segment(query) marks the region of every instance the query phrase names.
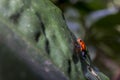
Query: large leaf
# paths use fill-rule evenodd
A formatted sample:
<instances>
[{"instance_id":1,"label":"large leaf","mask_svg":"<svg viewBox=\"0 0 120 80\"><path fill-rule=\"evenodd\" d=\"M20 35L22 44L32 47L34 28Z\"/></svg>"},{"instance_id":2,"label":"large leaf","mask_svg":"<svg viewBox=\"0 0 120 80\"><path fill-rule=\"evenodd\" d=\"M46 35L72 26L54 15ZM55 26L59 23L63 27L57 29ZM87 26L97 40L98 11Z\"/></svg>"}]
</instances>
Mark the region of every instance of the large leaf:
<instances>
[{"instance_id":1,"label":"large leaf","mask_svg":"<svg viewBox=\"0 0 120 80\"><path fill-rule=\"evenodd\" d=\"M25 76L24 80L31 79L31 80L36 79L41 80L69 80L67 79L76 80L85 80L85 78L83 75L81 67L81 63L79 60L79 63L75 64L74 60L73 62L74 46L75 36L71 33L67 27L62 15L62 12L48 0L15 0L17 1L9 0L11 1L5 0L0 0L0 29L0 53L2 57L1 58L3 65L1 68L1 70L8 68L8 73L5 69L2 74L2 71L0 77L4 79L2 80L8 80L8 78L12 80L23 80L22 78ZM19 69L11 70L14 72L9 71L12 66L9 65L13 65ZM6 60L10 60L9 64L4 62L8 61ZM101 78L103 78L106 80L105 76ZM9 66L7 68L6 64L7 65ZM21 73L22 70L24 73ZM8 75L7 76L7 77L4 76Z\"/></svg>"},{"instance_id":2,"label":"large leaf","mask_svg":"<svg viewBox=\"0 0 120 80\"><path fill-rule=\"evenodd\" d=\"M59 70L55 68L49 59L44 55L41 55L44 53L45 55L45 52L41 50L39 50L25 39L24 38L23 36L19 34L15 31L14 31L13 27L9 27L11 26L10 22L9 25L4 23L7 23L2 21L4 20L0 20L0 52L0 57L1 61L0 63L1 65L0 70L3 72L0 72L1 80L29 80L41 80L39 79L46 80L50 80L57 79L62 80L67 80ZM47 74L47 78L46 76ZM55 77L52 77L53 76Z\"/></svg>"}]
</instances>

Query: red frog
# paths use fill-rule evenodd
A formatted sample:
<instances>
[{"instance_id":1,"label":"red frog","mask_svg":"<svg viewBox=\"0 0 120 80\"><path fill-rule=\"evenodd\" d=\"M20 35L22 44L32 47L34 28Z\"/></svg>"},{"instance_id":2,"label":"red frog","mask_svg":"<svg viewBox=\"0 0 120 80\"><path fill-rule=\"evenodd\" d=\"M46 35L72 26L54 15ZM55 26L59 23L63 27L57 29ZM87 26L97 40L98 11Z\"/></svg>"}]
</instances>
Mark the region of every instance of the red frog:
<instances>
[{"instance_id":1,"label":"red frog","mask_svg":"<svg viewBox=\"0 0 120 80\"><path fill-rule=\"evenodd\" d=\"M84 42L84 41L79 38L78 38L75 43L75 49L77 53L82 52L87 52L87 48Z\"/></svg>"},{"instance_id":2,"label":"red frog","mask_svg":"<svg viewBox=\"0 0 120 80\"><path fill-rule=\"evenodd\" d=\"M88 53L87 48L84 41L79 38L78 38L75 45L75 49L76 53L78 53L80 61L81 61L81 63L83 71L84 74L87 79L88 80L101 80L97 73L97 72L94 68L92 64L91 60Z\"/></svg>"},{"instance_id":3,"label":"red frog","mask_svg":"<svg viewBox=\"0 0 120 80\"><path fill-rule=\"evenodd\" d=\"M83 60L88 64L90 65L90 58L88 54L87 48L84 41L79 38L78 38L75 43L75 50L77 54L75 55L79 55L79 58Z\"/></svg>"},{"instance_id":4,"label":"red frog","mask_svg":"<svg viewBox=\"0 0 120 80\"><path fill-rule=\"evenodd\" d=\"M85 41L83 41L79 38L78 37L77 42L80 46L80 50L82 51L86 51L87 49L86 50L86 46L84 42Z\"/></svg>"}]
</instances>

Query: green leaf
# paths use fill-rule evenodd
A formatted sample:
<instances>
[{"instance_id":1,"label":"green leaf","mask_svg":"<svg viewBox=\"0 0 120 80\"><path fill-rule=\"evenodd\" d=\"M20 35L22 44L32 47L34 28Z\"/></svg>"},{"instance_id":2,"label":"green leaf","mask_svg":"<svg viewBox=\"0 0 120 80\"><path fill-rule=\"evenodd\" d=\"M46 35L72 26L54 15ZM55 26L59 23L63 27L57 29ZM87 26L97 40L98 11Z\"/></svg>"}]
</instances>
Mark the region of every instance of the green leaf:
<instances>
[{"instance_id":1,"label":"green leaf","mask_svg":"<svg viewBox=\"0 0 120 80\"><path fill-rule=\"evenodd\" d=\"M1 0L0 15L0 54L4 57L1 62L3 65L0 69L1 70L4 72L2 73L0 73L0 78L4 78L1 80L8 80L8 78L12 80L23 80L31 79L32 80L49 80L69 80L67 79L74 80L85 80L85 79L82 72L80 62L79 64L75 64L72 57L73 55L74 49L74 45L75 37L70 31L67 27L65 22L63 18L61 10L59 9L52 3L48 0L17 0L14 2L6 0ZM13 66L18 67L18 69L14 69L14 68L10 69L9 66L12 67L9 65L15 65ZM13 74L9 73L9 70L13 70ZM7 68L9 67L8 72L5 70L5 72L3 71ZM9 64L5 61L10 61ZM21 71L26 73L22 74ZM21 66L22 67L24 68L22 70ZM7 73L9 74L5 74L3 73Z\"/></svg>"}]
</instances>

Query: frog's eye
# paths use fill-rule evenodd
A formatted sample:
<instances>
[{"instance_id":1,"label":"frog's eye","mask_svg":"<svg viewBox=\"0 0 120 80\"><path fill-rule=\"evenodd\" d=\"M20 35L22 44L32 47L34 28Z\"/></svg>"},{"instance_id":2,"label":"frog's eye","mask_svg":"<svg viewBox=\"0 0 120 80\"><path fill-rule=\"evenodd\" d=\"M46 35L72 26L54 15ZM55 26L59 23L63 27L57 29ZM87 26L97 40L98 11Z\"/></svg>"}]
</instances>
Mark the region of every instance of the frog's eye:
<instances>
[{"instance_id":1,"label":"frog's eye","mask_svg":"<svg viewBox=\"0 0 120 80\"><path fill-rule=\"evenodd\" d=\"M81 38L79 41L82 42Z\"/></svg>"}]
</instances>

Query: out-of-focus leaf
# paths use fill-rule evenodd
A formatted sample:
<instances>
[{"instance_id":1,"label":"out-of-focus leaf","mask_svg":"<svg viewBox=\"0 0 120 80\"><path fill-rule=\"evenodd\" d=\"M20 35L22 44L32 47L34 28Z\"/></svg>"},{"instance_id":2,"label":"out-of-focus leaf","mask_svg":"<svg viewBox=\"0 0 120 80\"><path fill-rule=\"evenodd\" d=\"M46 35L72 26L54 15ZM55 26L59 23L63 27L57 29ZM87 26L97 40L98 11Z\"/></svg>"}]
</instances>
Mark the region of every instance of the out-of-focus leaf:
<instances>
[{"instance_id":1,"label":"out-of-focus leaf","mask_svg":"<svg viewBox=\"0 0 120 80\"><path fill-rule=\"evenodd\" d=\"M87 25L88 27L90 32L89 36L88 34L90 40L89 42L93 43L95 45L103 51L104 51L105 54L106 52L106 55L110 56L110 57L118 59L117 55L118 57L120 52L119 49L120 45L119 36L120 38L120 33L118 29L117 28L118 25L120 25L120 12L117 10L119 9L113 8L109 9L103 10L97 12L92 15L92 16L93 17L90 22L88 18L88 22L87 20L88 24ZM93 19L93 22L92 20Z\"/></svg>"},{"instance_id":2,"label":"out-of-focus leaf","mask_svg":"<svg viewBox=\"0 0 120 80\"><path fill-rule=\"evenodd\" d=\"M3 79L1 80L8 80L9 77L9 80L24 80L28 79L32 80L34 79L38 80L42 79L45 80L49 79L53 80L55 77L54 76L53 78L54 74L50 74L55 72L56 77L57 75L58 73L58 77L55 78L61 80L62 79L58 78L61 74L59 74L59 71L54 71L57 70L52 64L46 56L42 54L45 51L39 50L28 41L26 41L26 39L15 30L11 24L11 23L8 22L0 19L0 46L1 44L0 49L1 61L1 65L0 70L2 70L2 72L0 74ZM61 77L61 78L66 80L64 75L64 77ZM47 73L48 75L46 78Z\"/></svg>"},{"instance_id":3,"label":"out-of-focus leaf","mask_svg":"<svg viewBox=\"0 0 120 80\"><path fill-rule=\"evenodd\" d=\"M95 27L94 25L96 25L97 26L96 24L98 24L98 26L100 26L99 24L101 23L102 25L101 27L105 26L104 24L108 24L109 23L109 24L112 24L113 23L113 26L115 23L114 23L111 21L112 23L109 22L110 20L108 18L114 18L115 19L115 16L117 16L119 14L118 11L120 11L116 8L113 7L112 8L108 8L108 9L102 9L102 10L98 10L91 13L85 17L85 22L87 27L91 27L91 26L94 26ZM107 20L108 22L102 22ZM119 18L118 18L119 19ZM109 20L109 21L108 21ZM114 21L115 22L115 21Z\"/></svg>"},{"instance_id":4,"label":"out-of-focus leaf","mask_svg":"<svg viewBox=\"0 0 120 80\"><path fill-rule=\"evenodd\" d=\"M118 11L118 13L106 16L103 18L97 21L93 26L100 26L102 28L113 28L118 25L120 24L120 20L119 22L120 18L120 13Z\"/></svg>"},{"instance_id":5,"label":"out-of-focus leaf","mask_svg":"<svg viewBox=\"0 0 120 80\"><path fill-rule=\"evenodd\" d=\"M75 4L74 3L74 7L78 9L79 10L81 14L89 14L91 12L102 9L106 8L106 6L107 2L102 0L96 0L86 1L82 0L84 1L80 1Z\"/></svg>"}]
</instances>

